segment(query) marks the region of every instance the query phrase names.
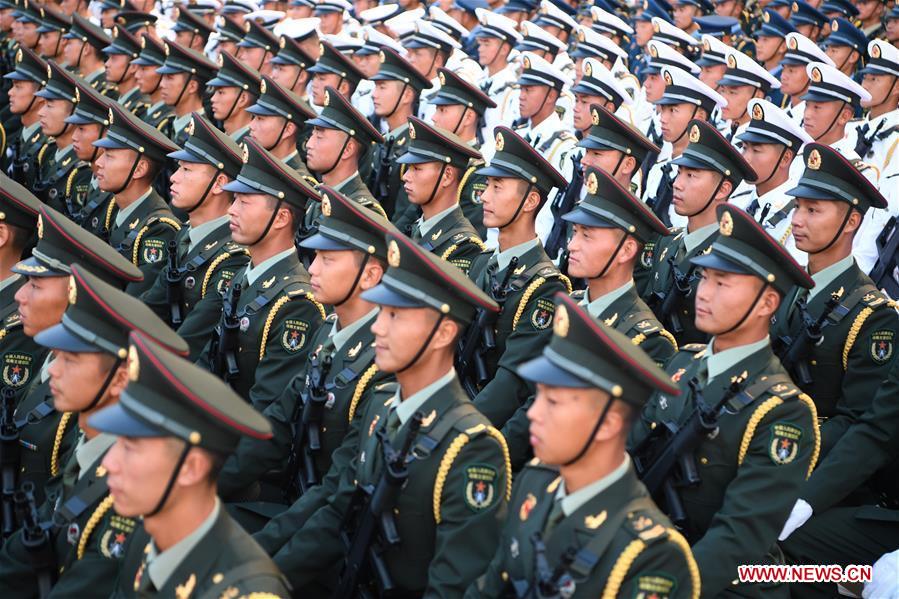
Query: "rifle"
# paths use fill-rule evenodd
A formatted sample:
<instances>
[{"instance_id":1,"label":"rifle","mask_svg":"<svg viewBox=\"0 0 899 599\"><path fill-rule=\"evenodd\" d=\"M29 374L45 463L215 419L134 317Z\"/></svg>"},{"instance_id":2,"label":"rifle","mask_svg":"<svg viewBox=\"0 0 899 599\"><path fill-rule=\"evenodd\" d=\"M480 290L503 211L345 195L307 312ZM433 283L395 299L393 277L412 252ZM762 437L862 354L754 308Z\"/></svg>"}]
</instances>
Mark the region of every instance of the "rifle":
<instances>
[{"instance_id":1,"label":"rifle","mask_svg":"<svg viewBox=\"0 0 899 599\"><path fill-rule=\"evenodd\" d=\"M14 421L15 403L15 390L9 386L4 386L2 390L2 406L0 406L0 482L2 482L2 539L4 540L14 533L18 527L14 506L21 449L19 442L19 430Z\"/></svg>"},{"instance_id":2,"label":"rifle","mask_svg":"<svg viewBox=\"0 0 899 599\"><path fill-rule=\"evenodd\" d=\"M648 199L646 203L657 217L664 223L666 227L671 227L670 214L669 216L670 207L673 197L673 181L670 176L671 169L670 163L662 166L662 176L656 194L653 198Z\"/></svg>"},{"instance_id":3,"label":"rifle","mask_svg":"<svg viewBox=\"0 0 899 599\"><path fill-rule=\"evenodd\" d=\"M389 199L389 173L391 165L391 159L392 149L395 143L395 138L392 137L387 139L383 145L379 148L378 158L370 176L368 188L373 194L379 203L383 204Z\"/></svg>"},{"instance_id":4,"label":"rifle","mask_svg":"<svg viewBox=\"0 0 899 599\"><path fill-rule=\"evenodd\" d=\"M813 383L808 362L811 348L819 344L823 336L823 330L827 323L829 316L839 304L842 294L842 288L836 292L832 293L821 314L816 320L812 320L807 310L807 302L802 298L796 303L802 317L803 329L795 338L784 337L780 339L780 347L785 348L778 355L784 368L795 375L795 382L801 386L807 386Z\"/></svg>"},{"instance_id":5,"label":"rifle","mask_svg":"<svg viewBox=\"0 0 899 599\"><path fill-rule=\"evenodd\" d=\"M577 557L577 551L574 547L570 547L562 554L560 563L555 569L551 570L546 556L546 548L540 532L534 532L530 539L534 547L535 559L535 573L537 578L533 595L529 594L532 588L528 580L512 581L516 597L529 597L533 596L539 599L559 599L563 597L570 597L574 587L574 582L567 570ZM562 589L567 592L563 595Z\"/></svg>"},{"instance_id":6,"label":"rifle","mask_svg":"<svg viewBox=\"0 0 899 599\"><path fill-rule=\"evenodd\" d=\"M400 542L393 511L401 489L408 477L408 457L423 420L423 413L416 412L408 424L407 435L399 451L395 450L387 436L386 427L382 426L376 433L384 455L384 465L377 485L358 488L343 527L358 515L358 525L351 539L345 531L342 536L346 549L345 563L332 598L345 599L367 595L366 591L357 588L361 575L365 572L374 577L381 597L393 591L394 584L383 558L383 553L387 548L397 546Z\"/></svg>"},{"instance_id":7,"label":"rifle","mask_svg":"<svg viewBox=\"0 0 899 599\"><path fill-rule=\"evenodd\" d=\"M30 556L32 569L37 575L39 597L43 599L49 596L57 578L56 558L48 530L39 522L34 493L34 484L30 481L23 484L21 488L15 492L14 499L17 511L23 523L21 538L24 547Z\"/></svg>"},{"instance_id":8,"label":"rifle","mask_svg":"<svg viewBox=\"0 0 899 599\"><path fill-rule=\"evenodd\" d=\"M284 490L285 499L290 503L311 487L319 483L319 478L315 468L313 456L321 450L320 434L323 414L329 394L324 383L331 369L332 357L329 353L321 362L316 351L309 357L309 372L306 377L305 387L301 394L292 419L294 433L287 465L286 486Z\"/></svg>"},{"instance_id":9,"label":"rifle","mask_svg":"<svg viewBox=\"0 0 899 599\"><path fill-rule=\"evenodd\" d=\"M214 373L227 383L232 384L239 375L239 366L237 362L237 354L239 350L239 342L238 338L240 323L237 314L237 308L241 294L241 283L233 283L229 289L229 296L223 304L223 309L221 322L218 328L218 337L214 349Z\"/></svg>"},{"instance_id":10,"label":"rifle","mask_svg":"<svg viewBox=\"0 0 899 599\"><path fill-rule=\"evenodd\" d=\"M899 228L896 216L892 216L878 236L876 242L878 249L878 259L870 274L871 277L878 289L883 289L890 298L899 298L899 281L894 273L899 266Z\"/></svg>"},{"instance_id":11,"label":"rifle","mask_svg":"<svg viewBox=\"0 0 899 599\"><path fill-rule=\"evenodd\" d=\"M173 328L177 328L183 321L183 297L181 283L183 278L183 274L178 267L178 243L173 239L168 241L168 264L165 273L165 277L167 285L167 301L170 311L170 323Z\"/></svg>"},{"instance_id":12,"label":"rifle","mask_svg":"<svg viewBox=\"0 0 899 599\"><path fill-rule=\"evenodd\" d=\"M573 210L578 200L583 180L583 174L581 168L581 157L579 154L572 158L573 170L572 178L566 187L564 193L557 194L550 207L554 218L553 224L545 243L544 248L550 258L555 259L567 244L567 223L561 217Z\"/></svg>"},{"instance_id":13,"label":"rifle","mask_svg":"<svg viewBox=\"0 0 899 599\"><path fill-rule=\"evenodd\" d=\"M499 285L493 284L490 292L492 297L496 302L500 303L504 302L508 294L509 289L508 288L511 277L519 261L518 256L514 256L510 261L502 281Z\"/></svg>"},{"instance_id":14,"label":"rifle","mask_svg":"<svg viewBox=\"0 0 899 599\"><path fill-rule=\"evenodd\" d=\"M654 499L661 493L667 507L667 512L674 524L683 530L687 522L687 517L677 488L697 485L702 481L695 460L695 452L704 439L717 433L720 414L725 405L741 391L748 374L745 370L741 375L731 378L731 384L718 403L710 408L704 403L698 380L694 376L688 384L695 400L695 409L681 426L669 421L658 427L633 450L635 468L638 476Z\"/></svg>"},{"instance_id":15,"label":"rifle","mask_svg":"<svg viewBox=\"0 0 899 599\"><path fill-rule=\"evenodd\" d=\"M456 369L459 374L463 387L470 399L474 399L480 389L490 379L484 355L496 348L496 344L494 327L497 313L478 307L475 318L468 326L465 333L459 341L459 350L456 354Z\"/></svg>"},{"instance_id":16,"label":"rifle","mask_svg":"<svg viewBox=\"0 0 899 599\"><path fill-rule=\"evenodd\" d=\"M652 299L653 307L658 319L667 325L673 334L680 334L684 329L677 311L677 300L689 298L693 290L691 286L694 268L692 264L686 273L682 273L679 267L675 265L675 256L670 256L666 259L670 267L674 285L665 292L654 292Z\"/></svg>"}]
</instances>

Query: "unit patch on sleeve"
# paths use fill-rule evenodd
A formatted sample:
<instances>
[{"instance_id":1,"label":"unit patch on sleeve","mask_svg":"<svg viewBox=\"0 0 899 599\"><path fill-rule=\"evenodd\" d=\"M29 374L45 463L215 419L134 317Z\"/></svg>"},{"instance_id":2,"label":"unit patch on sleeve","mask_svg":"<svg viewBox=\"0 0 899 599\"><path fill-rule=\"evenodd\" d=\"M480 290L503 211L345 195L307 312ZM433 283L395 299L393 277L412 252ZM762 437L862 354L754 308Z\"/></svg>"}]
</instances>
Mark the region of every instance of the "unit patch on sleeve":
<instances>
[{"instance_id":1,"label":"unit patch on sleeve","mask_svg":"<svg viewBox=\"0 0 899 599\"><path fill-rule=\"evenodd\" d=\"M489 508L495 501L497 497L496 486L496 481L498 474L496 468L487 464L473 464L467 466L465 470L465 487L464 492L465 502L468 507L476 512Z\"/></svg>"},{"instance_id":2,"label":"unit patch on sleeve","mask_svg":"<svg viewBox=\"0 0 899 599\"><path fill-rule=\"evenodd\" d=\"M534 327L539 330L543 330L548 328L552 324L555 307L554 303L550 300L545 298L538 298L534 309L531 315L531 322Z\"/></svg>"},{"instance_id":3,"label":"unit patch on sleeve","mask_svg":"<svg viewBox=\"0 0 899 599\"><path fill-rule=\"evenodd\" d=\"M639 576L636 583L636 587L633 596L634 599L667 599L673 596L677 586L676 579L672 576L660 573L655 573Z\"/></svg>"},{"instance_id":4,"label":"unit patch on sleeve","mask_svg":"<svg viewBox=\"0 0 899 599\"><path fill-rule=\"evenodd\" d=\"M145 263L155 263L163 260L165 241L157 238L150 238L143 241L142 246L141 257Z\"/></svg>"},{"instance_id":5,"label":"unit patch on sleeve","mask_svg":"<svg viewBox=\"0 0 899 599\"><path fill-rule=\"evenodd\" d=\"M19 388L23 386L30 380L33 369L33 358L31 355L19 352L9 352L3 355L2 364L2 379L4 384L13 388Z\"/></svg>"},{"instance_id":6,"label":"unit patch on sleeve","mask_svg":"<svg viewBox=\"0 0 899 599\"><path fill-rule=\"evenodd\" d=\"M294 319L287 319L284 324L284 330L281 340L283 348L289 352L294 353L300 350L304 347L307 336L309 325L306 321Z\"/></svg>"},{"instance_id":7,"label":"unit patch on sleeve","mask_svg":"<svg viewBox=\"0 0 899 599\"><path fill-rule=\"evenodd\" d=\"M871 345L870 349L872 358L876 364L884 364L892 357L893 349L893 342L894 332L889 330L883 330L872 333L871 340Z\"/></svg>"},{"instance_id":8,"label":"unit patch on sleeve","mask_svg":"<svg viewBox=\"0 0 899 599\"><path fill-rule=\"evenodd\" d=\"M799 450L799 444L802 434L802 429L791 423L783 422L777 422L773 424L771 431L771 439L769 447L769 454L772 460L776 464L783 465L788 464L795 460Z\"/></svg>"}]
</instances>

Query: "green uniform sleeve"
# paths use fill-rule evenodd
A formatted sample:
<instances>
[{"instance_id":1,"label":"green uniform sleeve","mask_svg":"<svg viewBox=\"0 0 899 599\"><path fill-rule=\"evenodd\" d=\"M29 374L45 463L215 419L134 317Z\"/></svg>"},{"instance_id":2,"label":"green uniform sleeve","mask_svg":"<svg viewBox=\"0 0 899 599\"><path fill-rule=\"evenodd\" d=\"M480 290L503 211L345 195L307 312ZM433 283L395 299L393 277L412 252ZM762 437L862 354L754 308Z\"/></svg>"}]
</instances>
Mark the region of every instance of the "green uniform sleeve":
<instances>
[{"instance_id":1,"label":"green uniform sleeve","mask_svg":"<svg viewBox=\"0 0 899 599\"><path fill-rule=\"evenodd\" d=\"M656 541L643 541L645 547L630 565L626 564L627 557L622 553L615 565L622 567L624 578L615 597L667 597L671 599L693 599L700 596L700 576L698 567L687 542L677 531L670 529L664 539ZM613 583L614 576L610 576L607 585ZM608 592L608 586L604 592Z\"/></svg>"},{"instance_id":2,"label":"green uniform sleeve","mask_svg":"<svg viewBox=\"0 0 899 599\"><path fill-rule=\"evenodd\" d=\"M167 246L169 241L173 239L177 233L177 229L170 224L158 220L149 226L147 230L135 240L135 245L132 249L132 256L128 256L143 273L144 277L143 281L130 283L125 291L130 295L138 297L153 286L160 273L167 262L168 251Z\"/></svg>"}]
</instances>

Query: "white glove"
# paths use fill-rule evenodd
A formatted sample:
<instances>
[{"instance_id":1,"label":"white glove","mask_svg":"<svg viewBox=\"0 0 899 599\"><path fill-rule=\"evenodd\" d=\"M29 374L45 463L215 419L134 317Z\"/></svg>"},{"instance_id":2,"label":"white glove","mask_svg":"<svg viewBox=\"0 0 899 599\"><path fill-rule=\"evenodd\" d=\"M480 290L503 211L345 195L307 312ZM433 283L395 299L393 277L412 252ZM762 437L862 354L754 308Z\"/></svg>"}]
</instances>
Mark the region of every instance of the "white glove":
<instances>
[{"instance_id":1,"label":"white glove","mask_svg":"<svg viewBox=\"0 0 899 599\"><path fill-rule=\"evenodd\" d=\"M865 599L899 599L899 550L881 556L876 562L873 567L872 581L865 584L862 596Z\"/></svg>"},{"instance_id":2,"label":"white glove","mask_svg":"<svg viewBox=\"0 0 899 599\"><path fill-rule=\"evenodd\" d=\"M802 499L798 499L795 504L778 538L779 541L784 541L797 529L806 523L813 513L813 509L807 502Z\"/></svg>"}]
</instances>

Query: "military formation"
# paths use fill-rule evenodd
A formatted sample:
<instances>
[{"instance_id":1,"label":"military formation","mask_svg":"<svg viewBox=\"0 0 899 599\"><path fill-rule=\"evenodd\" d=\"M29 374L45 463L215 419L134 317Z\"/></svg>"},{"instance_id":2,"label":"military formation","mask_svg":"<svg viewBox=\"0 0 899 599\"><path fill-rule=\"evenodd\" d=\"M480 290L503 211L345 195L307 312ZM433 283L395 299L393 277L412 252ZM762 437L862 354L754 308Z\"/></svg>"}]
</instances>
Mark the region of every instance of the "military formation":
<instances>
[{"instance_id":1,"label":"military formation","mask_svg":"<svg viewBox=\"0 0 899 599\"><path fill-rule=\"evenodd\" d=\"M479 597L544 598L899 597L899 102L899 7L885 0L398 0L194 0L185 4L143 0L0 0L0 511L0 597L338 598ZM870 580L747 580L740 566L872 565Z\"/></svg>"}]
</instances>

